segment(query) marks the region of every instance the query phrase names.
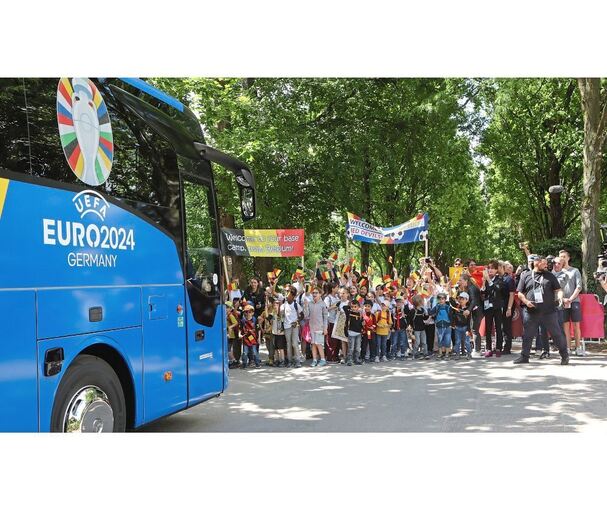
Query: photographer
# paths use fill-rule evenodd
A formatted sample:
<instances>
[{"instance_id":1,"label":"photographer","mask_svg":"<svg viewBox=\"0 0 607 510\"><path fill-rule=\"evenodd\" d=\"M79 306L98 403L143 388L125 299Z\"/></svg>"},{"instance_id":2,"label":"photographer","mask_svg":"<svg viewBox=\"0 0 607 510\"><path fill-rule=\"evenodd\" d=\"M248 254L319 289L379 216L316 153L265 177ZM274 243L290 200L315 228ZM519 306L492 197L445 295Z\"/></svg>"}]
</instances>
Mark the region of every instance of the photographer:
<instances>
[{"instance_id":1,"label":"photographer","mask_svg":"<svg viewBox=\"0 0 607 510\"><path fill-rule=\"evenodd\" d=\"M426 276L430 276L429 277L428 281L439 281L443 275L441 271L435 266L432 258L428 257L423 257L419 259L421 268L420 271L422 278L426 278Z\"/></svg>"},{"instance_id":2,"label":"photographer","mask_svg":"<svg viewBox=\"0 0 607 510\"><path fill-rule=\"evenodd\" d=\"M532 338L537 337L540 324L551 333L556 345L558 346L561 357L561 365L567 365L569 361L566 339L559 323L555 303L555 293L560 301L562 301L562 290L557 279L551 272L547 271L547 262L545 257L539 256L533 261L533 269L522 273L517 289L519 299L523 306L523 320L524 330L521 356L515 360L513 364L529 363Z\"/></svg>"},{"instance_id":3,"label":"photographer","mask_svg":"<svg viewBox=\"0 0 607 510\"><path fill-rule=\"evenodd\" d=\"M604 273L600 273L597 277L597 279L600 284L602 288L606 293L605 297L604 295L603 305L607 307L607 273L602 272Z\"/></svg>"}]
</instances>

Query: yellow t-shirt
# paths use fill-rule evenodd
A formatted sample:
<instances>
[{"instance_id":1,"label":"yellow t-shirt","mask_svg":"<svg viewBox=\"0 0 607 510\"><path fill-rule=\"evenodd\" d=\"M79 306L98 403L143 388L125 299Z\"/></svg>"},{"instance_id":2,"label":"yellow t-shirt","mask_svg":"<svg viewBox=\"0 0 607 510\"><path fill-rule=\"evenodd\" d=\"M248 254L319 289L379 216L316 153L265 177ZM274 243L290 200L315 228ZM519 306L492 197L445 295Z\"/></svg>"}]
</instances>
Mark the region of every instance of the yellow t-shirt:
<instances>
[{"instance_id":1,"label":"yellow t-shirt","mask_svg":"<svg viewBox=\"0 0 607 510\"><path fill-rule=\"evenodd\" d=\"M229 313L227 317L227 320L228 326L231 326L238 323L238 321L234 313ZM228 338L231 339L236 339L237 335L237 329L235 326L234 328L228 329Z\"/></svg>"},{"instance_id":2,"label":"yellow t-shirt","mask_svg":"<svg viewBox=\"0 0 607 510\"><path fill-rule=\"evenodd\" d=\"M390 327L392 323L390 311L385 312L381 311L376 313L377 324L376 333L378 335L383 335L381 336L389 335L390 331Z\"/></svg>"}]
</instances>

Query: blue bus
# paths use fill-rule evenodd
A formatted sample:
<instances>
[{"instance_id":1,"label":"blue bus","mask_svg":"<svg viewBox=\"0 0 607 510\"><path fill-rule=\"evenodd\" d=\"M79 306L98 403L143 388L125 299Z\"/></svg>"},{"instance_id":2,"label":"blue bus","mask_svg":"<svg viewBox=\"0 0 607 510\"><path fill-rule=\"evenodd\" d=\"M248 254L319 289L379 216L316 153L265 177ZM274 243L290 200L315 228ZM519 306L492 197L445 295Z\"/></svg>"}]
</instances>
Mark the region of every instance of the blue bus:
<instances>
[{"instance_id":1,"label":"blue bus","mask_svg":"<svg viewBox=\"0 0 607 510\"><path fill-rule=\"evenodd\" d=\"M0 80L0 431L104 432L130 430L222 394L228 383L224 290L214 172L219 164L237 183L243 221L255 218L255 182L247 165L206 145L199 120L183 103L140 79L35 78Z\"/></svg>"}]
</instances>

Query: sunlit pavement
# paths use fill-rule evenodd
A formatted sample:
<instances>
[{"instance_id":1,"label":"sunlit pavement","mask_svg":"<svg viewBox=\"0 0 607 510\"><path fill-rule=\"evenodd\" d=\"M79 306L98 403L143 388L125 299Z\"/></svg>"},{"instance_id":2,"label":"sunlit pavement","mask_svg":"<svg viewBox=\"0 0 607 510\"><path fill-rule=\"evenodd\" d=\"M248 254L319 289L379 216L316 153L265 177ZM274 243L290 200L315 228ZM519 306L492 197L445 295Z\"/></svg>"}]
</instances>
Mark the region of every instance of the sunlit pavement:
<instances>
[{"instance_id":1,"label":"sunlit pavement","mask_svg":"<svg viewBox=\"0 0 607 510\"><path fill-rule=\"evenodd\" d=\"M512 365L515 355L496 358L453 361L397 361L359 366L333 365L312 368L309 361L300 369L263 367L259 369L231 369L229 390L220 397L147 426L141 431L200 432L450 432L498 431L551 432L607 431L607 354L590 354L584 358L572 357L568 366L560 366L558 353L553 353L550 360L541 360L532 357L529 365Z\"/></svg>"}]
</instances>

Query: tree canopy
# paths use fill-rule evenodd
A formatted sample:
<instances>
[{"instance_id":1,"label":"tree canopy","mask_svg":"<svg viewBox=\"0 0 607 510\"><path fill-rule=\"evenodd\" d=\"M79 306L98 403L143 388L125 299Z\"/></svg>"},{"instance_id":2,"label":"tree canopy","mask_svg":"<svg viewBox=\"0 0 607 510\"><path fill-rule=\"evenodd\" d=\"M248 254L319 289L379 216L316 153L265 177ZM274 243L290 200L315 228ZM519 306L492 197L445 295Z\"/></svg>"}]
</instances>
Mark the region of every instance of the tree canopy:
<instances>
[{"instance_id":1,"label":"tree canopy","mask_svg":"<svg viewBox=\"0 0 607 510\"><path fill-rule=\"evenodd\" d=\"M345 259L345 214L350 211L379 226L396 225L413 217L419 210L430 213L430 253L444 269L458 256L485 260L492 257L507 258L516 264L524 261L518 242L530 240L532 250L579 247L584 143L584 123L580 94L576 79L524 79L266 78L198 78L176 79L161 78L152 81L187 104L198 114L209 143L248 162L255 173L258 193L258 218L247 228L304 228L306 233L306 266L313 267L315 261L337 249ZM389 256L396 267L406 272L424 252L422 244L376 245L350 243L349 254L380 272L390 270ZM217 169L218 202L223 213L238 218L237 190L231 176ZM549 193L550 186L563 185L564 193ZM277 261L266 261L267 268Z\"/></svg>"}]
</instances>

